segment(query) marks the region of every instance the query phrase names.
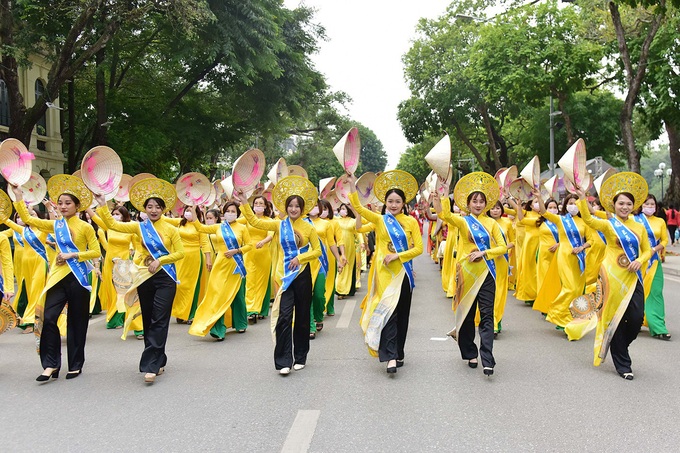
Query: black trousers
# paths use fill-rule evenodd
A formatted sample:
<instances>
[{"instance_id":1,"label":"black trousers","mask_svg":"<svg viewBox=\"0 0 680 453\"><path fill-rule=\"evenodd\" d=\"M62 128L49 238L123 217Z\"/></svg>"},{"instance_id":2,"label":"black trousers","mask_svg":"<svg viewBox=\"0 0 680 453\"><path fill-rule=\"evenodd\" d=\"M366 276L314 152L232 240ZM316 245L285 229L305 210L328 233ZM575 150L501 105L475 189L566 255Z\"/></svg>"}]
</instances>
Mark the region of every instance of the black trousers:
<instances>
[{"instance_id":1,"label":"black trousers","mask_svg":"<svg viewBox=\"0 0 680 453\"><path fill-rule=\"evenodd\" d=\"M90 292L81 285L73 274L70 273L46 292L43 325L40 341L40 357L43 368L61 368L61 342L59 329L57 325L58 318L68 302L67 323L67 347L69 371L77 371L82 369L85 361L85 346L89 320L89 312Z\"/></svg>"},{"instance_id":2,"label":"black trousers","mask_svg":"<svg viewBox=\"0 0 680 453\"><path fill-rule=\"evenodd\" d=\"M307 267L295 278L288 288L281 296L279 310L279 316L275 327L276 343L274 353L275 369L290 368L294 364L305 364L310 347L310 309L312 297L312 284L310 267ZM293 328L293 312L295 316L295 323Z\"/></svg>"},{"instance_id":3,"label":"black trousers","mask_svg":"<svg viewBox=\"0 0 680 453\"><path fill-rule=\"evenodd\" d=\"M458 343L461 353L462 359L467 360L477 358L478 352L477 346L474 342L475 336L475 327L474 320L478 306L479 308L481 320L479 326L480 346L479 350L481 357L481 362L484 367L495 367L495 361L493 354L494 326L494 317L495 281L490 273L489 273L481 287L470 310L465 319L457 336Z\"/></svg>"},{"instance_id":4,"label":"black trousers","mask_svg":"<svg viewBox=\"0 0 680 453\"><path fill-rule=\"evenodd\" d=\"M159 269L154 275L139 286L137 290L139 296L144 332L144 339L145 347L141 357L139 368L140 372L157 374L160 368L165 366L167 362L165 351L173 302L177 287L175 282L163 269Z\"/></svg>"},{"instance_id":5,"label":"black trousers","mask_svg":"<svg viewBox=\"0 0 680 453\"><path fill-rule=\"evenodd\" d=\"M668 225L669 235L669 240L672 246L675 242L675 233L677 229L677 226L673 225Z\"/></svg>"},{"instance_id":6,"label":"black trousers","mask_svg":"<svg viewBox=\"0 0 680 453\"><path fill-rule=\"evenodd\" d=\"M379 348L379 358L380 362L384 362L392 360L404 360L404 348L408 329L412 295L408 276L404 275L401 287L399 299L396 308L383 328L381 334Z\"/></svg>"},{"instance_id":7,"label":"black trousers","mask_svg":"<svg viewBox=\"0 0 680 453\"><path fill-rule=\"evenodd\" d=\"M631 367L632 362L629 353L628 347L637 337L643 322L644 316L644 287L638 280L632 297L624 314L612 338L610 345L610 349L613 362L618 373L627 373L632 372Z\"/></svg>"}]
</instances>

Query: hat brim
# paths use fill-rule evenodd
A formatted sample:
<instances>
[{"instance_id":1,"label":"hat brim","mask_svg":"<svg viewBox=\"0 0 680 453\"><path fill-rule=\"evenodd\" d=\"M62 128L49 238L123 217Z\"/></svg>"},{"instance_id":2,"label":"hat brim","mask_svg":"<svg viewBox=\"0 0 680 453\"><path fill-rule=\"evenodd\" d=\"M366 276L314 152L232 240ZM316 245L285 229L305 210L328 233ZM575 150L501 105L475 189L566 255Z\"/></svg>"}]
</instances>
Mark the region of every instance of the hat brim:
<instances>
[{"instance_id":1,"label":"hat brim","mask_svg":"<svg viewBox=\"0 0 680 453\"><path fill-rule=\"evenodd\" d=\"M483 172L474 172L466 175L458 181L454 189L454 200L457 206L464 212L469 213L468 203L467 199L472 192L480 192L484 194L486 198L486 207L485 211L489 209L495 205L499 198L500 192L498 184L495 178L490 174Z\"/></svg>"},{"instance_id":2,"label":"hat brim","mask_svg":"<svg viewBox=\"0 0 680 453\"><path fill-rule=\"evenodd\" d=\"M613 175L603 182L600 193L600 203L605 210L611 213L615 213L614 204L614 198L619 194L629 192L634 198L634 210L640 209L646 198L648 193L648 186L647 182L641 175L631 172L620 172Z\"/></svg>"},{"instance_id":3,"label":"hat brim","mask_svg":"<svg viewBox=\"0 0 680 453\"><path fill-rule=\"evenodd\" d=\"M94 199L93 193L90 190L84 183L82 179L71 175L62 174L52 176L47 183L47 190L52 201L56 203L60 196L64 194L68 194L78 198L80 205L78 211L84 211L92 206Z\"/></svg>"},{"instance_id":4,"label":"hat brim","mask_svg":"<svg viewBox=\"0 0 680 453\"><path fill-rule=\"evenodd\" d=\"M385 204L386 193L392 189L400 189L404 194L405 198L405 203L407 203L414 199L416 194L418 193L419 186L415 178L410 174L401 170L392 170L384 172L377 176L374 185L374 192L375 196L381 203Z\"/></svg>"},{"instance_id":5,"label":"hat brim","mask_svg":"<svg viewBox=\"0 0 680 453\"><path fill-rule=\"evenodd\" d=\"M158 198L164 201L165 206L164 213L174 208L178 200L174 186L167 181L156 178L148 178L136 182L130 189L130 201L135 208L142 213L145 209L144 204L149 198Z\"/></svg>"}]
</instances>

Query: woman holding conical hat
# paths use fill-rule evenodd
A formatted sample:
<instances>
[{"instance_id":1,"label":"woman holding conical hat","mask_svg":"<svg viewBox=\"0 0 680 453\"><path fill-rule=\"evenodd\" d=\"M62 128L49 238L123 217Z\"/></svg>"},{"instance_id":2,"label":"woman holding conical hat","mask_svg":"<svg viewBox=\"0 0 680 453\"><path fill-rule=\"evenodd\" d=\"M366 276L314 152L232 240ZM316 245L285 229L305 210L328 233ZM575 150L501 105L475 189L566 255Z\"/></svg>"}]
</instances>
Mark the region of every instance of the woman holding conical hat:
<instances>
[{"instance_id":1,"label":"woman holding conical hat","mask_svg":"<svg viewBox=\"0 0 680 453\"><path fill-rule=\"evenodd\" d=\"M249 319L254 321L258 318L262 319L268 316L272 287L271 281L272 261L272 248L270 244L274 236L274 232L254 227L246 222L245 224L254 247L249 253L244 256L247 274L246 279L246 308ZM258 218L270 219L272 214L267 199L263 196L256 196L252 201L251 209Z\"/></svg>"},{"instance_id":2,"label":"woman holding conical hat","mask_svg":"<svg viewBox=\"0 0 680 453\"><path fill-rule=\"evenodd\" d=\"M319 218L328 222L329 230L327 234L331 236L329 239L329 244L332 242L336 244L337 256L334 252L328 255L328 264L329 270L326 275L325 294L325 306L324 310L330 317L335 315L334 303L336 279L338 274L341 273L346 263L346 259L344 255L344 246L342 243L343 234L342 230L334 217L333 208L330 202L326 200L319 200L320 211Z\"/></svg>"},{"instance_id":3,"label":"woman holding conical hat","mask_svg":"<svg viewBox=\"0 0 680 453\"><path fill-rule=\"evenodd\" d=\"M558 226L540 213L540 204L542 201L540 195L534 197L534 201L539 205L538 212L539 216L536 222L539 233L539 243L538 252L536 260L536 296L537 298L542 286L551 264L556 256L556 253L559 247L559 237ZM548 198L544 204L547 213L555 215L559 215L559 207L557 201L552 198Z\"/></svg>"},{"instance_id":4,"label":"woman holding conical hat","mask_svg":"<svg viewBox=\"0 0 680 453\"><path fill-rule=\"evenodd\" d=\"M219 341L225 340L226 328L224 317L238 295L245 305L246 278L246 268L243 256L252 249L251 239L246 226L237 221L241 213L237 204L233 201L226 203L223 209L223 220L222 224L204 225L196 220L190 223L200 233L207 235L219 233L222 243L216 240L216 259L211 270L206 295L200 302L196 311L193 322L189 330L189 335L204 336L209 333ZM240 319L233 326L241 332L247 325L247 318L244 306L238 313ZM192 214L196 213L195 208L191 208ZM233 309L233 315L237 315L237 310Z\"/></svg>"},{"instance_id":5,"label":"woman holding conical hat","mask_svg":"<svg viewBox=\"0 0 680 453\"><path fill-rule=\"evenodd\" d=\"M497 269L496 288L496 292L494 302L494 334L497 335L502 331L502 321L507 300L509 275L510 259L509 253L514 249L515 239L515 232L513 224L511 220L504 216L504 209L501 202L497 201L495 205L487 212L488 216L496 221L507 244L508 252L496 258L495 259Z\"/></svg>"},{"instance_id":6,"label":"woman holding conical hat","mask_svg":"<svg viewBox=\"0 0 680 453\"><path fill-rule=\"evenodd\" d=\"M545 282L533 307L547 314L546 319L560 329L564 329L569 340L579 340L588 332L587 325L581 323L571 324L574 319L570 311L570 303L583 294L586 283L586 251L590 246L593 234L592 229L586 226L585 222L581 219L577 203L578 197L572 194L567 195L563 200L560 215L548 211L537 190L534 195L539 202L539 211L546 220L553 223L558 229L560 246L555 255L556 278L551 276L546 278Z\"/></svg>"},{"instance_id":7,"label":"woman holding conical hat","mask_svg":"<svg viewBox=\"0 0 680 453\"><path fill-rule=\"evenodd\" d=\"M140 223L132 222L117 222L112 216L103 196L96 196L100 208L96 211L109 229L138 236L143 246L135 256L135 264L132 268L132 284L126 295L126 304L131 305L131 300L138 296L141 309L145 347L140 360L139 371L145 373L144 380L148 383L153 383L158 375L162 374L167 361L165 350L173 301L177 290L178 278L175 263L184 257L184 252L178 229L169 222L163 214L173 207L176 201L176 190L169 182L154 178L147 178L137 182L130 188L130 201L137 210L147 216L147 220Z\"/></svg>"},{"instance_id":8,"label":"woman holding conical hat","mask_svg":"<svg viewBox=\"0 0 680 453\"><path fill-rule=\"evenodd\" d=\"M600 274L602 285L604 302L599 312L594 349L594 365L599 366L611 348L612 359L619 375L625 379L632 380L631 360L628 348L638 335L644 316L644 294L643 273L652 254L648 236L644 226L633 219L633 211L640 207L647 195L647 183L640 175L630 172L620 172L610 177L601 186L600 197L603 207L615 216L608 220L598 219L590 215L584 189L577 188L579 199L579 208L585 224L605 234L607 247Z\"/></svg>"},{"instance_id":9,"label":"woman holding conical hat","mask_svg":"<svg viewBox=\"0 0 680 453\"><path fill-rule=\"evenodd\" d=\"M533 303L537 295L537 284L538 280L537 273L537 254L540 242L540 227L538 211L539 207L537 200L529 201L521 208L510 197L509 201L513 207L513 211L509 211L510 215L515 215L519 224L516 226L518 238L520 235L520 227L523 231L523 239L521 249L517 259L518 273L516 279L516 287L515 298L529 304Z\"/></svg>"},{"instance_id":10,"label":"woman holding conical hat","mask_svg":"<svg viewBox=\"0 0 680 453\"><path fill-rule=\"evenodd\" d=\"M92 194L80 178L64 175L55 175L48 181L48 191L52 199L58 200L58 208L63 218L55 221L31 217L23 200L22 190L18 187L12 186L17 201L13 204L21 219L26 225L54 233L59 252L51 265L43 292L45 296L42 326L39 345L41 362L44 372L36 379L41 382L58 377L61 361L61 341L57 321L64 307L68 302L67 329L67 339L69 371L66 379L78 377L82 371L85 359L85 346L89 317L89 303L91 288L88 279L89 270L85 262L102 257L100 249L93 227L80 219L78 213L92 204Z\"/></svg>"},{"instance_id":11,"label":"woman holding conical hat","mask_svg":"<svg viewBox=\"0 0 680 453\"><path fill-rule=\"evenodd\" d=\"M356 272L357 266L360 266L360 257L357 257L357 237L359 233L356 230L356 214L349 204L342 203L338 210L338 217L334 219L342 232L342 240L339 244L343 246L344 250L344 256L346 260L345 266L337 273L336 280L336 293L339 299L354 296L356 289L357 276Z\"/></svg>"},{"instance_id":12,"label":"woman holding conical hat","mask_svg":"<svg viewBox=\"0 0 680 453\"><path fill-rule=\"evenodd\" d=\"M272 199L279 212L285 214L284 219L266 219L257 217L248 204L245 194L240 189L236 194L242 206L242 212L249 224L259 228L274 232L274 241L278 246L275 280L277 291L272 316L272 325L276 342L274 354L275 367L281 375L288 375L292 368L299 371L305 367L309 350L310 316L312 293L312 281L309 263L318 259L321 255L319 238L313 225L305 221L304 217L316 203L318 194L313 184L305 178L297 176L289 176L278 181L272 192ZM293 315L296 321L293 328Z\"/></svg>"},{"instance_id":13,"label":"woman holding conical hat","mask_svg":"<svg viewBox=\"0 0 680 453\"><path fill-rule=\"evenodd\" d=\"M374 185L375 196L385 205L381 215L362 206L357 193L352 175L350 200L352 205L363 218L375 226L376 240L375 256L371 270L374 274L361 322L366 344L371 354L379 357L380 362L387 362L387 373L395 373L404 360L404 348L408 329L412 292L415 285L412 260L423 252L422 239L417 221L409 215L407 203L414 198L418 190L418 184L414 177L408 173L398 170L381 173L376 179Z\"/></svg>"},{"instance_id":14,"label":"woman holding conical hat","mask_svg":"<svg viewBox=\"0 0 680 453\"><path fill-rule=\"evenodd\" d=\"M463 216L450 214L448 197L434 198L434 206L442 220L454 225L459 229L459 244L456 277L457 288L453 303L455 315L455 327L450 334L456 338L463 358L471 368L477 368L479 351L485 376L493 375L495 364L493 353L494 325L494 304L496 288L497 270L495 259L507 252L506 243L498 223L486 215L487 205L493 207L499 197L499 187L493 176L482 172L473 172L460 179L454 189L454 199L461 210L468 215ZM474 342L475 332L474 318L478 307L480 314L479 334L480 338L480 346L479 350Z\"/></svg>"},{"instance_id":15,"label":"woman holding conical hat","mask_svg":"<svg viewBox=\"0 0 680 453\"><path fill-rule=\"evenodd\" d=\"M22 283L18 287L19 291L15 300L15 309L22 322L19 327L24 329L24 333L32 333L35 320L35 310L45 286L50 259L47 251L48 247L46 244L48 235L46 232L16 223L8 218L4 223L17 235L21 238L24 245L22 249L21 267ZM42 219L43 215L32 208L28 208L30 215ZM15 247L16 252L20 247Z\"/></svg>"},{"instance_id":16,"label":"woman holding conical hat","mask_svg":"<svg viewBox=\"0 0 680 453\"><path fill-rule=\"evenodd\" d=\"M642 206L640 213L635 216L635 220L644 226L652 249L652 256L649 261L644 279L645 299L645 317L651 336L663 340L670 340L671 336L668 332L665 322L665 312L663 292L664 280L661 259L669 240L668 232L664 220L656 216L658 206L654 195L648 194Z\"/></svg>"},{"instance_id":17,"label":"woman holding conical hat","mask_svg":"<svg viewBox=\"0 0 680 453\"><path fill-rule=\"evenodd\" d=\"M193 318L199 301L201 277L205 260L203 251L207 245L205 234L198 232L191 224L194 220L203 221L203 213L197 209L195 218L190 207L184 206L181 218L168 218L167 222L177 227L183 246L185 255L183 259L177 263L177 269L179 282L173 304L172 315L176 318L178 323L189 323Z\"/></svg>"}]
</instances>

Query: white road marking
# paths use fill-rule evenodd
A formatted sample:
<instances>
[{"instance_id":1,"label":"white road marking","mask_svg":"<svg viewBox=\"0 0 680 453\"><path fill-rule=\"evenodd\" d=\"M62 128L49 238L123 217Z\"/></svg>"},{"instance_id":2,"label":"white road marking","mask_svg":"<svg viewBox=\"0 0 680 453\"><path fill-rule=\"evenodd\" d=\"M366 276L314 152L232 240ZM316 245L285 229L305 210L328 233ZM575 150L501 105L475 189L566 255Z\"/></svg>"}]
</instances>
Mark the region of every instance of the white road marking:
<instances>
[{"instance_id":1,"label":"white road marking","mask_svg":"<svg viewBox=\"0 0 680 453\"><path fill-rule=\"evenodd\" d=\"M320 410L299 410L286 438L282 449L282 453L303 453L308 452L320 414Z\"/></svg>"},{"instance_id":2,"label":"white road marking","mask_svg":"<svg viewBox=\"0 0 680 453\"><path fill-rule=\"evenodd\" d=\"M355 300L346 299L340 318L337 323L335 328L347 328L349 327L356 304Z\"/></svg>"},{"instance_id":3,"label":"white road marking","mask_svg":"<svg viewBox=\"0 0 680 453\"><path fill-rule=\"evenodd\" d=\"M447 341L449 337L431 337L430 340L433 341Z\"/></svg>"}]
</instances>

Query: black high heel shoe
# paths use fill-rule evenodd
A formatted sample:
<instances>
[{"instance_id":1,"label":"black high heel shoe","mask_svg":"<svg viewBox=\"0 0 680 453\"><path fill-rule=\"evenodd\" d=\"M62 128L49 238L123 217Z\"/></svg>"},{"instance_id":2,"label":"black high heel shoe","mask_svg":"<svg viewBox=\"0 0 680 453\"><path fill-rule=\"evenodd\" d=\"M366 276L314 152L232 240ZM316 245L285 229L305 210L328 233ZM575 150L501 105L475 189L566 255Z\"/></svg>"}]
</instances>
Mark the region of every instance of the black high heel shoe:
<instances>
[{"instance_id":1,"label":"black high heel shoe","mask_svg":"<svg viewBox=\"0 0 680 453\"><path fill-rule=\"evenodd\" d=\"M51 374L47 375L43 374L39 375L36 379L37 382L43 382L47 381L51 378L53 379L57 379L59 375L60 368L57 368L53 370Z\"/></svg>"},{"instance_id":2,"label":"black high heel shoe","mask_svg":"<svg viewBox=\"0 0 680 453\"><path fill-rule=\"evenodd\" d=\"M82 369L75 371L69 371L66 376L65 379L74 379L78 377L82 374Z\"/></svg>"},{"instance_id":3,"label":"black high heel shoe","mask_svg":"<svg viewBox=\"0 0 680 453\"><path fill-rule=\"evenodd\" d=\"M484 375L488 376L492 376L494 373L494 369L491 367L484 367L483 370Z\"/></svg>"},{"instance_id":4,"label":"black high heel shoe","mask_svg":"<svg viewBox=\"0 0 680 453\"><path fill-rule=\"evenodd\" d=\"M395 363L395 366L389 366L386 368L386 372L389 374L393 374L397 373L397 367ZM396 360L395 361L396 363ZM388 363L389 365L389 362Z\"/></svg>"},{"instance_id":5,"label":"black high heel shoe","mask_svg":"<svg viewBox=\"0 0 680 453\"><path fill-rule=\"evenodd\" d=\"M468 361L468 366L473 369L478 367L478 363L477 361L473 362L472 360L477 360L475 359L471 359L469 360Z\"/></svg>"}]
</instances>

